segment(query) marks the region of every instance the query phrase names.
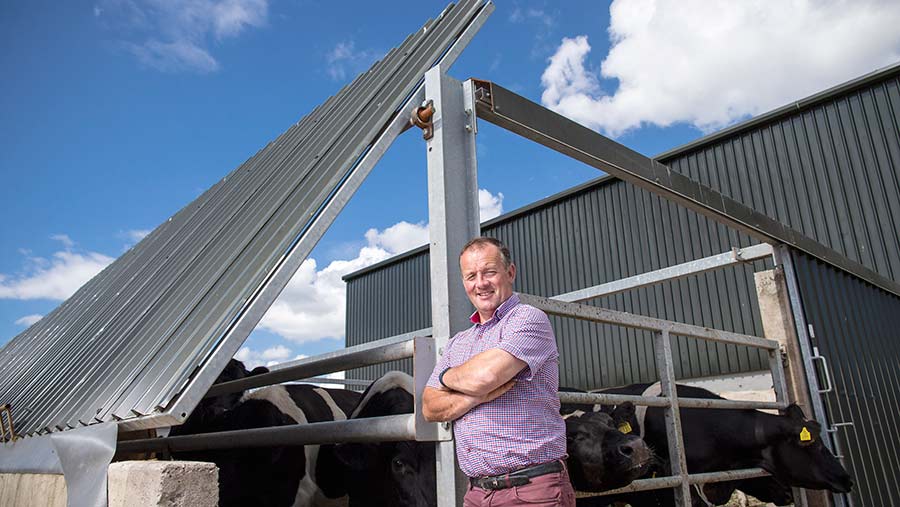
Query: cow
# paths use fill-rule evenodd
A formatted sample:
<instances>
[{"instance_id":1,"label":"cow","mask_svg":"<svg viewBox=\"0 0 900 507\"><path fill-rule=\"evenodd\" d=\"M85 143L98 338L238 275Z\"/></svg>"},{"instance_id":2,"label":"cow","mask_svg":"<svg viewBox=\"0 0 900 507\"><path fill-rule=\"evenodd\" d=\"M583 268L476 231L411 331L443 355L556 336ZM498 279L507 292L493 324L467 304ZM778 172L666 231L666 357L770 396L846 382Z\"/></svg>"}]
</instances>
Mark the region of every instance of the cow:
<instances>
[{"instance_id":1,"label":"cow","mask_svg":"<svg viewBox=\"0 0 900 507\"><path fill-rule=\"evenodd\" d=\"M566 425L567 449L567 463L573 487L578 491L597 492L623 487L639 477L644 476L656 462L656 457L642 439L631 432L630 421L634 420L635 409L631 403L623 403L607 413L579 410L567 405L561 408Z\"/></svg>"},{"instance_id":2,"label":"cow","mask_svg":"<svg viewBox=\"0 0 900 507\"><path fill-rule=\"evenodd\" d=\"M853 480L840 463L821 441L821 428L817 422L806 419L798 405L792 404L779 415L748 409L727 410L719 409L681 408L680 413L687 466L690 473L698 473L759 467L770 473L772 477L707 485L702 491L695 487L695 505L707 505L721 501L735 489L746 488L748 493L762 500L782 504L791 502L790 487L813 489L827 489L839 493L848 493L852 488ZM649 407L639 411L633 426L663 458L668 459L664 408ZM604 393L635 395L657 395L660 390L657 384L636 384L620 388L606 389ZM677 385L678 397L712 399L724 399L702 388ZM641 505L673 505L671 490L658 492L655 503L642 499Z\"/></svg>"},{"instance_id":3,"label":"cow","mask_svg":"<svg viewBox=\"0 0 900 507\"><path fill-rule=\"evenodd\" d=\"M379 507L427 507L436 505L436 464L435 443L406 441L404 442L356 443L335 444L333 450L335 458L352 478L346 485L350 500L350 507L364 506ZM350 419L357 419L414 413L413 380L407 373L394 371L386 374L370 385L351 414Z\"/></svg>"},{"instance_id":4,"label":"cow","mask_svg":"<svg viewBox=\"0 0 900 507\"><path fill-rule=\"evenodd\" d=\"M284 446L194 451L173 453L172 457L177 459L214 462L219 468L219 506L316 506L347 505L346 491L329 482L327 494L316 481L322 477L332 478L340 473L332 468L335 462L328 452L320 452L320 445ZM204 400L181 427L174 428L171 435L179 435L344 420L357 404L361 395L352 391L324 389L309 384L271 386L235 395L226 395ZM218 382L243 378L255 372L248 372L242 363L233 359L220 376Z\"/></svg>"}]
</instances>

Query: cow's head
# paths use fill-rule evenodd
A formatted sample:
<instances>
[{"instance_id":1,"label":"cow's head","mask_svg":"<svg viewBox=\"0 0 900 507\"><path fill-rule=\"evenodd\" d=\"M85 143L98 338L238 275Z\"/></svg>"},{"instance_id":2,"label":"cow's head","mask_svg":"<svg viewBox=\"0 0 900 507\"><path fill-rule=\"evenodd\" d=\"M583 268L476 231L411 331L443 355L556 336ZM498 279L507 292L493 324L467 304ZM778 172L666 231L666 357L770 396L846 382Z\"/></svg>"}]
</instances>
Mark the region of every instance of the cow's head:
<instances>
[{"instance_id":1,"label":"cow's head","mask_svg":"<svg viewBox=\"0 0 900 507\"><path fill-rule=\"evenodd\" d=\"M806 419L801 409L793 403L785 411L785 415L781 418L774 438L764 450L762 467L771 473L781 482L791 486L812 489L827 489L839 493L849 492L853 485L853 480L838 460L824 445L821 438L821 426L815 421Z\"/></svg>"},{"instance_id":2,"label":"cow's head","mask_svg":"<svg viewBox=\"0 0 900 507\"><path fill-rule=\"evenodd\" d=\"M618 405L612 415L601 412L591 412L566 418L567 449L569 456L568 461L572 482L576 489L584 491L602 491L624 486L647 472L650 465L655 462L653 454L643 440L631 432L634 416L634 406L630 403Z\"/></svg>"},{"instance_id":3,"label":"cow's head","mask_svg":"<svg viewBox=\"0 0 900 507\"><path fill-rule=\"evenodd\" d=\"M431 442L384 442L380 443L358 443L338 444L334 446L335 459L353 476L347 486L351 507L356 505L379 506L422 507L436 505L435 443ZM350 416L354 419L413 413L414 406L412 377L402 372L390 372L379 379L368 388Z\"/></svg>"},{"instance_id":4,"label":"cow's head","mask_svg":"<svg viewBox=\"0 0 900 507\"><path fill-rule=\"evenodd\" d=\"M185 434L193 432L195 428L204 427L221 415L237 406L244 392L239 392L224 394L210 398L205 398L199 402L187 420L180 427L176 434ZM217 378L215 383L217 384L250 376L269 372L266 367L258 367L249 372L242 362L232 358Z\"/></svg>"}]
</instances>

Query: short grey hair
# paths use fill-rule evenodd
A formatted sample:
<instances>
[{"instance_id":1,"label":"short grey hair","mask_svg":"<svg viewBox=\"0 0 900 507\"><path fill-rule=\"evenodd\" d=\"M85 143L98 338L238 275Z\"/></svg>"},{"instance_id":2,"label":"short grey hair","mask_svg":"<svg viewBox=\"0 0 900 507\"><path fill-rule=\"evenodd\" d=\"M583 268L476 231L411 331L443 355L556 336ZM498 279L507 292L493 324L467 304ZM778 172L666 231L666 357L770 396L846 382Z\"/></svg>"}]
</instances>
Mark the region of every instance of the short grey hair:
<instances>
[{"instance_id":1,"label":"short grey hair","mask_svg":"<svg viewBox=\"0 0 900 507\"><path fill-rule=\"evenodd\" d=\"M498 248L501 254L504 267L508 268L512 263L510 252L507 246L501 241L495 238L483 236L479 236L468 241L461 250L459 255L460 259L464 253L472 249L479 249L491 245Z\"/></svg>"}]
</instances>

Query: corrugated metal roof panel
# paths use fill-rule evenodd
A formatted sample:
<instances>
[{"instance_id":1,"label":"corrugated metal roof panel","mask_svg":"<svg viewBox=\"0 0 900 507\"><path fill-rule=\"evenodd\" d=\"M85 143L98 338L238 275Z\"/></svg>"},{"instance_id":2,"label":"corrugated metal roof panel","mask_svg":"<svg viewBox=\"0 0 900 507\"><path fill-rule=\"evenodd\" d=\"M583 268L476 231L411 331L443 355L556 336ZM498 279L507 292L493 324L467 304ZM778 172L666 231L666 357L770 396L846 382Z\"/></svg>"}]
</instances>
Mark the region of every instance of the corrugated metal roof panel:
<instances>
[{"instance_id":1,"label":"corrugated metal roof panel","mask_svg":"<svg viewBox=\"0 0 900 507\"><path fill-rule=\"evenodd\" d=\"M420 83L425 71L438 61L486 3L482 0L463 0L414 33L379 62L156 229L47 316L8 343L0 353L0 400L13 405L19 431L23 434L158 413L169 407L193 374L206 359L288 249L306 230L316 215L392 117Z\"/></svg>"}]
</instances>

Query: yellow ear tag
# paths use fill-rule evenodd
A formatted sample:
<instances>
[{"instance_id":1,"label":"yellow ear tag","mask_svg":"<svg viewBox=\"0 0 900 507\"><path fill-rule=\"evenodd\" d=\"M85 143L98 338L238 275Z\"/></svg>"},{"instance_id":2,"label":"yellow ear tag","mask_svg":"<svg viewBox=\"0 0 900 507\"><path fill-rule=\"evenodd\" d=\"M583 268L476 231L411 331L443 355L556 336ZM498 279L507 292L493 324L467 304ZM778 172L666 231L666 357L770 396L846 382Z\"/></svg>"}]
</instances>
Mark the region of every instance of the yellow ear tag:
<instances>
[{"instance_id":1,"label":"yellow ear tag","mask_svg":"<svg viewBox=\"0 0 900 507\"><path fill-rule=\"evenodd\" d=\"M802 429L800 433L800 441L803 442L808 442L812 440L811 434L810 433L806 427L802 427Z\"/></svg>"},{"instance_id":2,"label":"yellow ear tag","mask_svg":"<svg viewBox=\"0 0 900 507\"><path fill-rule=\"evenodd\" d=\"M623 422L623 423L619 425L617 429L622 433L624 434L628 434L632 432L632 428L628 422Z\"/></svg>"}]
</instances>

